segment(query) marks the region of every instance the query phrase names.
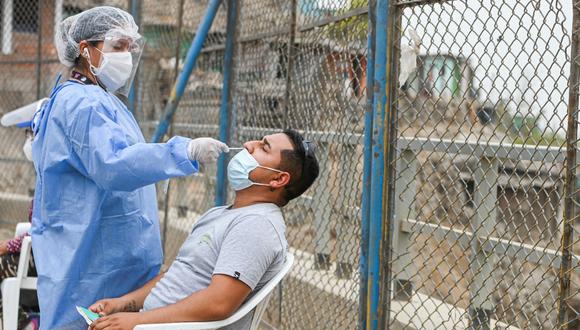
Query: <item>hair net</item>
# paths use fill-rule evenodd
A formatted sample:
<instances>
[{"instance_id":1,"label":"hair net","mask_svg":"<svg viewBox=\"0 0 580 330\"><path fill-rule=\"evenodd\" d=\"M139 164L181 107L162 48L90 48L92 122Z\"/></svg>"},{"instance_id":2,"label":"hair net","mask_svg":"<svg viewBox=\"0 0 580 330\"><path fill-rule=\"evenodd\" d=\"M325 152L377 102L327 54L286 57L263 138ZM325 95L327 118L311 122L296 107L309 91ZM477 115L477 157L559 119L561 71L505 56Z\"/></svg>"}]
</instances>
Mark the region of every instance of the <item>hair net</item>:
<instances>
[{"instance_id":1,"label":"hair net","mask_svg":"<svg viewBox=\"0 0 580 330\"><path fill-rule=\"evenodd\" d=\"M106 38L129 38L136 40L141 37L138 32L138 27L135 23L133 18L129 13L117 8L106 6L92 8L67 18L58 24L55 35L55 44L60 62L68 67L72 67L80 54L79 43L83 40L103 40Z\"/></svg>"}]
</instances>

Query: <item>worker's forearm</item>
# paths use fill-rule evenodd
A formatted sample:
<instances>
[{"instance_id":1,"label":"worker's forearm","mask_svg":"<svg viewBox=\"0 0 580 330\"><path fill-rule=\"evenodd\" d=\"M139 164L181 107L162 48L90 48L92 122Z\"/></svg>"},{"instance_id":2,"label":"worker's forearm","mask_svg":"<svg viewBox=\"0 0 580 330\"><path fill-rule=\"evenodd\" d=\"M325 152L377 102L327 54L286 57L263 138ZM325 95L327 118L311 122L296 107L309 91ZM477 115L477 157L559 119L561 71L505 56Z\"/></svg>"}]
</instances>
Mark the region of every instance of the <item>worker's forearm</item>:
<instances>
[{"instance_id":1,"label":"worker's forearm","mask_svg":"<svg viewBox=\"0 0 580 330\"><path fill-rule=\"evenodd\" d=\"M137 311L143 307L144 301L158 281L164 276L164 273L161 273L140 288L123 296L122 298L127 301L128 306L124 309L127 311Z\"/></svg>"}]
</instances>

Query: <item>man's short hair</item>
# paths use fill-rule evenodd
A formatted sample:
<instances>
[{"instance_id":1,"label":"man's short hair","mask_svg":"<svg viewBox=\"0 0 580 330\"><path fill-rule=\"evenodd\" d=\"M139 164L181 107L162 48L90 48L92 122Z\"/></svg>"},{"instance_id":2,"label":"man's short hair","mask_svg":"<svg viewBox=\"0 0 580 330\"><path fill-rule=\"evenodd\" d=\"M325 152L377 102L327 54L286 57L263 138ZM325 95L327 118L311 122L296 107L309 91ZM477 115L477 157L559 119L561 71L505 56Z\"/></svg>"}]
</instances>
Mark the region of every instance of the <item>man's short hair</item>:
<instances>
[{"instance_id":1,"label":"man's short hair","mask_svg":"<svg viewBox=\"0 0 580 330\"><path fill-rule=\"evenodd\" d=\"M293 150L282 150L281 154L280 169L289 173L291 177L290 182L284 187L285 191L284 195L286 203L304 193L313 183L319 174L319 165L314 152L315 145L311 142L305 140L301 134L291 129L287 129L282 132L288 136L293 146Z\"/></svg>"}]
</instances>

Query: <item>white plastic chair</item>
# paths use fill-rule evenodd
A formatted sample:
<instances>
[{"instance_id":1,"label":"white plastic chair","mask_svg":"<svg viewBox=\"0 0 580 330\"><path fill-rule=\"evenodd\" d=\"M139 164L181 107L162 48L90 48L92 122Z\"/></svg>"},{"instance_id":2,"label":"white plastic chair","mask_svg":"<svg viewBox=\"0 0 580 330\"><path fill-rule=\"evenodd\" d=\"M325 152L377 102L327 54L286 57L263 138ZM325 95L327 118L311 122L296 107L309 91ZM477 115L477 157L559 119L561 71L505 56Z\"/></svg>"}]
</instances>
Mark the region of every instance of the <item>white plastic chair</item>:
<instances>
[{"instance_id":1,"label":"white plastic chair","mask_svg":"<svg viewBox=\"0 0 580 330\"><path fill-rule=\"evenodd\" d=\"M233 315L226 319L218 321L204 322L187 322L175 323L155 324L137 325L133 330L205 330L218 329L230 325L239 320L253 310L255 310L251 320L250 330L257 330L270 297L274 289L281 281L289 271L294 261L294 256L288 252L284 265L277 275L267 283L251 298L242 305Z\"/></svg>"},{"instance_id":2,"label":"white plastic chair","mask_svg":"<svg viewBox=\"0 0 580 330\"><path fill-rule=\"evenodd\" d=\"M20 291L23 289L36 290L37 286L37 277L27 277L31 253L31 237L27 236L23 240L21 249L16 277L7 278L2 281L1 289L3 308L3 330L16 330L18 321L18 308L20 301ZM19 223L17 226L15 235L16 237L27 232L30 228L30 223Z\"/></svg>"},{"instance_id":3,"label":"white plastic chair","mask_svg":"<svg viewBox=\"0 0 580 330\"><path fill-rule=\"evenodd\" d=\"M15 238L29 231L31 227L31 223L27 222L22 222L17 224L15 232Z\"/></svg>"}]
</instances>

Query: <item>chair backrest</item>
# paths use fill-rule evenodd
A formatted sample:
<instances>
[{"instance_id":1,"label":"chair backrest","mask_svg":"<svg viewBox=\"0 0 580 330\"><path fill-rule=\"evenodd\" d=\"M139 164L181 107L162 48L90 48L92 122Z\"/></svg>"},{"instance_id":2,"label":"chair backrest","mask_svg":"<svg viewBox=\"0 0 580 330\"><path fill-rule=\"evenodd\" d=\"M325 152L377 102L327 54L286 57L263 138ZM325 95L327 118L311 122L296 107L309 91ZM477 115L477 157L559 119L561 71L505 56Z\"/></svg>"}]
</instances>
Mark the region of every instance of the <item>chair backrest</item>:
<instances>
[{"instance_id":1,"label":"chair backrest","mask_svg":"<svg viewBox=\"0 0 580 330\"><path fill-rule=\"evenodd\" d=\"M285 261L282 268L276 276L269 281L252 299L260 294L261 299L257 304L255 308L254 313L252 317L251 325L250 329L257 329L261 321L263 314L265 311L273 291L287 274L290 270L292 266L294 261L294 257L291 253L287 253Z\"/></svg>"},{"instance_id":2,"label":"chair backrest","mask_svg":"<svg viewBox=\"0 0 580 330\"><path fill-rule=\"evenodd\" d=\"M31 256L31 236L27 236L23 238L21 248L19 262L17 271L17 275L16 277L20 280L27 277L28 274L29 264Z\"/></svg>"},{"instance_id":3,"label":"chair backrest","mask_svg":"<svg viewBox=\"0 0 580 330\"><path fill-rule=\"evenodd\" d=\"M30 231L31 225L31 223L27 222L22 222L17 224L14 237L18 237Z\"/></svg>"},{"instance_id":4,"label":"chair backrest","mask_svg":"<svg viewBox=\"0 0 580 330\"><path fill-rule=\"evenodd\" d=\"M224 321L225 324L231 324L237 321L255 309L252 319L250 329L257 329L272 292L287 274L290 270L294 262L294 257L291 253L287 253L284 264L278 273L269 281L253 296L238 309L234 314Z\"/></svg>"}]
</instances>

